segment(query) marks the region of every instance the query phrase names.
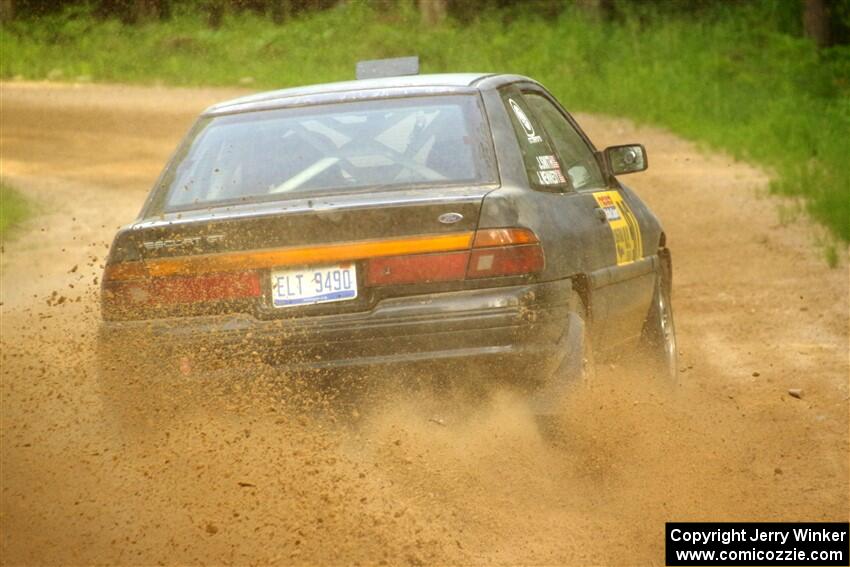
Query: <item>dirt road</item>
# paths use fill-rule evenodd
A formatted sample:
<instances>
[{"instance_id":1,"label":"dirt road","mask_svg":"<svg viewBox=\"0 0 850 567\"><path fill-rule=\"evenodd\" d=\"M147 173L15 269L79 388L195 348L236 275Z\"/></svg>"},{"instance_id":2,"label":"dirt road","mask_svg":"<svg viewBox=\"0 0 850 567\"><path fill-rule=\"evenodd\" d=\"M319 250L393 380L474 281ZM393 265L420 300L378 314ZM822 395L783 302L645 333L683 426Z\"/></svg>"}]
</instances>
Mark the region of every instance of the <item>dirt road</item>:
<instances>
[{"instance_id":1,"label":"dirt road","mask_svg":"<svg viewBox=\"0 0 850 567\"><path fill-rule=\"evenodd\" d=\"M2 257L2 527L3 564L255 564L259 563L342 564L662 564L665 520L848 520L848 279L846 254L838 269L829 269L812 243L813 227L804 219L780 223L777 199L765 196L766 174L747 165L704 152L672 135L619 120L578 116L599 145L640 140L649 149L651 170L627 179L664 221L674 256L681 385L672 393L618 367L606 368L596 385L570 398L569 443L555 448L541 441L523 403L504 391L476 406L420 393L395 393L340 419L307 419L287 401L247 382L130 442L111 427L92 364L92 343L98 317L95 280L114 229L133 218L155 176L196 113L210 103L238 93L219 90L180 90L8 83L2 85L1 175L37 203L40 214L4 245ZM802 388L802 400L788 396L788 388Z\"/></svg>"}]
</instances>

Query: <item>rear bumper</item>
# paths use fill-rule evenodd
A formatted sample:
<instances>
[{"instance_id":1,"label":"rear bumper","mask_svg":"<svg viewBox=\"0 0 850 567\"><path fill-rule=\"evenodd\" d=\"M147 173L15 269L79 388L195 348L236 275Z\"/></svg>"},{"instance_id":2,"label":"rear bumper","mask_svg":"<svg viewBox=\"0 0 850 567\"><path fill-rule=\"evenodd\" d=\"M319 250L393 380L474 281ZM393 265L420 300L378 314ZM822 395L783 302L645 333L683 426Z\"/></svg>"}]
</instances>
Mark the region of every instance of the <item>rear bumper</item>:
<instances>
[{"instance_id":1,"label":"rear bumper","mask_svg":"<svg viewBox=\"0 0 850 567\"><path fill-rule=\"evenodd\" d=\"M104 321L100 329L100 342L104 353L121 353L145 364L152 362L176 364L180 359L232 365L242 359L258 360L289 369L335 369L382 365L429 363L437 361L494 361L509 360L537 366L558 365L569 311L574 300L571 281L564 281L384 299L371 311L286 319L262 320L243 314L192 317L143 321Z\"/></svg>"}]
</instances>

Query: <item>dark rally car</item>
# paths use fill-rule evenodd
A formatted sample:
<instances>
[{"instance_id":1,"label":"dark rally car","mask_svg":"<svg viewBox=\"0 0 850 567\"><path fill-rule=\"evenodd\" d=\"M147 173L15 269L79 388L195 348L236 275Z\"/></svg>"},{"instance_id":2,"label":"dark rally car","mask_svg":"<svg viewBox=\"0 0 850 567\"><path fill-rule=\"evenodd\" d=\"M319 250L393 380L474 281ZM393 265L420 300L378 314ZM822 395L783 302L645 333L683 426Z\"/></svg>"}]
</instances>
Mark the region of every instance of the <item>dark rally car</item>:
<instances>
[{"instance_id":1,"label":"dark rally car","mask_svg":"<svg viewBox=\"0 0 850 567\"><path fill-rule=\"evenodd\" d=\"M636 194L614 176L646 169L647 158L641 145L617 146L598 152L570 115L543 86L524 76L499 74L446 74L385 77L272 91L218 104L205 111L181 144L154 187L137 220L116 234L102 280L101 367L126 378L135 373L153 380L167 374L202 375L204 369L255 360L293 370L402 368L419 363L460 362L486 365L534 384L537 410L545 414L566 384L590 370L590 361L643 344L657 374L675 375L675 340L670 302L671 265L662 225Z\"/></svg>"}]
</instances>

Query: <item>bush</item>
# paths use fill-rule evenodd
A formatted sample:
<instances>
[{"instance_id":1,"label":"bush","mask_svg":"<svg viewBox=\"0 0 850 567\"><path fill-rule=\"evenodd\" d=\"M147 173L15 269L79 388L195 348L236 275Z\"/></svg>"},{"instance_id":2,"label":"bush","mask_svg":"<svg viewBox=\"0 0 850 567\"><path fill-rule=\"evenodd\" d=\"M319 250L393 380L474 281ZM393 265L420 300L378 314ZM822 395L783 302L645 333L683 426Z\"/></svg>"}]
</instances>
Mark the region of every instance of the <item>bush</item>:
<instances>
[{"instance_id":1,"label":"bush","mask_svg":"<svg viewBox=\"0 0 850 567\"><path fill-rule=\"evenodd\" d=\"M30 208L27 202L20 194L0 181L0 240L4 240L14 226L26 218L30 212Z\"/></svg>"}]
</instances>

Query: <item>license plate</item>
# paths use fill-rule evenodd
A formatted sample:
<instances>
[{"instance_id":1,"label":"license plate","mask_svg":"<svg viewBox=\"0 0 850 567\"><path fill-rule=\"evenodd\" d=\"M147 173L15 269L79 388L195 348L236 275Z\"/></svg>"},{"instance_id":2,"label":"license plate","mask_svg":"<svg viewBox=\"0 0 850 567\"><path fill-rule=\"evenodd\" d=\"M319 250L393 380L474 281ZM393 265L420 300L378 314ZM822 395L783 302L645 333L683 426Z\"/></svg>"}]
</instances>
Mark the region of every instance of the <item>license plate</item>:
<instances>
[{"instance_id":1,"label":"license plate","mask_svg":"<svg viewBox=\"0 0 850 567\"><path fill-rule=\"evenodd\" d=\"M357 297L357 289L356 268L354 262L336 265L316 266L303 269L289 270L273 270L271 274L272 302L274 306L279 308L294 306L350 300Z\"/></svg>"}]
</instances>

